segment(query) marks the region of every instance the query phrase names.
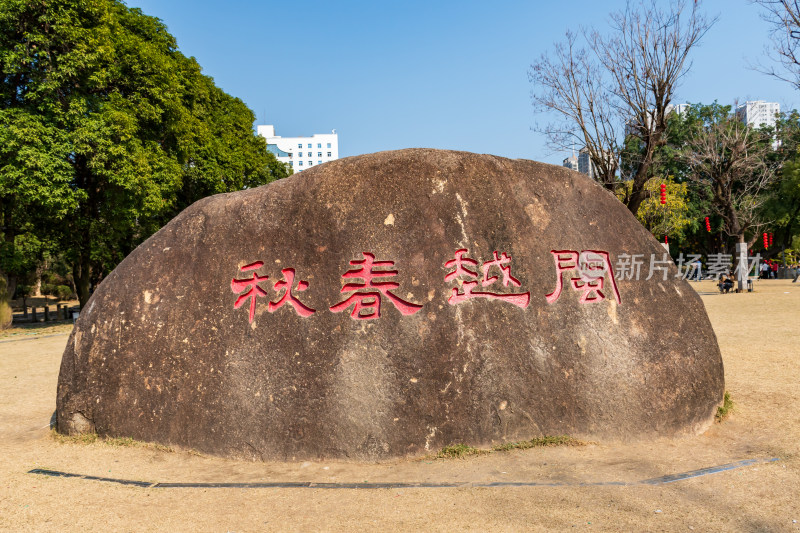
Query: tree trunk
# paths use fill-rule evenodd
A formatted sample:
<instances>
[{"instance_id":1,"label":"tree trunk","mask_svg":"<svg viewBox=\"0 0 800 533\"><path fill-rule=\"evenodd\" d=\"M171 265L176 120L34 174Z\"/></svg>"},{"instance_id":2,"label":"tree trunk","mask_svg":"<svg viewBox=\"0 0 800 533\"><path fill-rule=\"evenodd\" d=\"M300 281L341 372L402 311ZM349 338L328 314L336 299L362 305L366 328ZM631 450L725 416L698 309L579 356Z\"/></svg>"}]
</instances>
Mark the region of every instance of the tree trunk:
<instances>
[{"instance_id":1,"label":"tree trunk","mask_svg":"<svg viewBox=\"0 0 800 533\"><path fill-rule=\"evenodd\" d=\"M81 309L86 304L90 296L90 269L88 257L81 256L78 261L73 267L73 277L75 281L76 290L79 300Z\"/></svg>"},{"instance_id":2,"label":"tree trunk","mask_svg":"<svg viewBox=\"0 0 800 533\"><path fill-rule=\"evenodd\" d=\"M645 148L646 152L644 158L640 163L636 173L633 178L633 182L631 186L631 193L626 206L635 217L641 204L647 197L648 193L645 187L648 180L648 174L650 166L652 163L652 149L649 145Z\"/></svg>"},{"instance_id":3,"label":"tree trunk","mask_svg":"<svg viewBox=\"0 0 800 533\"><path fill-rule=\"evenodd\" d=\"M629 200L627 204L627 208L635 217L642 202L646 199L647 193L646 189L642 186L637 189L636 183L634 182Z\"/></svg>"}]
</instances>

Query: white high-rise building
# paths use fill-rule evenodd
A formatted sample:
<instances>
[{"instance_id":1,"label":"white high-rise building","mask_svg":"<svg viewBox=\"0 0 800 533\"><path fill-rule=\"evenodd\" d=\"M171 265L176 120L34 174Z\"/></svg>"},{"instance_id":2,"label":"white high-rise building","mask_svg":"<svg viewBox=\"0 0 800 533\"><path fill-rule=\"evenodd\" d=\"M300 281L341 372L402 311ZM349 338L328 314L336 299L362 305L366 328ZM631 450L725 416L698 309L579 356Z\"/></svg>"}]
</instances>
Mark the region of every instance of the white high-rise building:
<instances>
[{"instance_id":1,"label":"white high-rise building","mask_svg":"<svg viewBox=\"0 0 800 533\"><path fill-rule=\"evenodd\" d=\"M588 149L584 147L579 151L578 160L578 171L587 175L594 180L596 178L597 172L593 163L590 156Z\"/></svg>"},{"instance_id":2,"label":"white high-rise building","mask_svg":"<svg viewBox=\"0 0 800 533\"><path fill-rule=\"evenodd\" d=\"M575 171L579 170L578 158L574 154L569 157L564 159L562 165Z\"/></svg>"},{"instance_id":3,"label":"white high-rise building","mask_svg":"<svg viewBox=\"0 0 800 533\"><path fill-rule=\"evenodd\" d=\"M683 115L687 112L690 107L691 109L691 104L685 103L681 104L670 104L666 106L666 115L668 115L673 111L679 115Z\"/></svg>"},{"instance_id":4,"label":"white high-rise building","mask_svg":"<svg viewBox=\"0 0 800 533\"><path fill-rule=\"evenodd\" d=\"M279 161L287 164L296 172L339 158L338 145L338 135L334 129L331 134L315 134L309 137L283 137L275 135L275 125L257 125L257 133L267 140L267 149L273 153Z\"/></svg>"},{"instance_id":5,"label":"white high-rise building","mask_svg":"<svg viewBox=\"0 0 800 533\"><path fill-rule=\"evenodd\" d=\"M736 107L736 115L739 120L745 123L749 126L756 128L766 125L774 128L776 124L776 115L780 113L780 104L773 102L768 102L761 100L756 101L748 101Z\"/></svg>"}]
</instances>

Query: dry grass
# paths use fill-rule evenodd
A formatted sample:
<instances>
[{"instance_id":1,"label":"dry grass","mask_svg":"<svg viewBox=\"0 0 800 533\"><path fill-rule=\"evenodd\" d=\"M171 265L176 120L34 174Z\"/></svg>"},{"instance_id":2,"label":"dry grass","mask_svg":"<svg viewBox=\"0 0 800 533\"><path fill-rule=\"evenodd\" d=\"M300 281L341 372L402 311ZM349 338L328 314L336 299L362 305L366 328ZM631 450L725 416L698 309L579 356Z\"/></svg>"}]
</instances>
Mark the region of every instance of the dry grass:
<instances>
[{"instance_id":1,"label":"dry grass","mask_svg":"<svg viewBox=\"0 0 800 533\"><path fill-rule=\"evenodd\" d=\"M51 437L60 444L92 445L97 443L113 447L133 447L149 449L172 453L175 449L161 444L138 441L128 437L101 437L95 433L90 433L75 435L65 435L58 433L55 429L51 429Z\"/></svg>"},{"instance_id":2,"label":"dry grass","mask_svg":"<svg viewBox=\"0 0 800 533\"><path fill-rule=\"evenodd\" d=\"M558 436L545 436L525 441L506 443L494 446L491 451L508 451L516 449L525 450L525 449L546 447L559 446L585 446L589 443L564 435Z\"/></svg>"},{"instance_id":3,"label":"dry grass","mask_svg":"<svg viewBox=\"0 0 800 533\"><path fill-rule=\"evenodd\" d=\"M48 335L67 333L72 331L73 325L72 321L66 322L62 320L58 322L46 322L27 324L15 324L10 328L0 331L0 340L15 340L25 338L33 338Z\"/></svg>"}]
</instances>

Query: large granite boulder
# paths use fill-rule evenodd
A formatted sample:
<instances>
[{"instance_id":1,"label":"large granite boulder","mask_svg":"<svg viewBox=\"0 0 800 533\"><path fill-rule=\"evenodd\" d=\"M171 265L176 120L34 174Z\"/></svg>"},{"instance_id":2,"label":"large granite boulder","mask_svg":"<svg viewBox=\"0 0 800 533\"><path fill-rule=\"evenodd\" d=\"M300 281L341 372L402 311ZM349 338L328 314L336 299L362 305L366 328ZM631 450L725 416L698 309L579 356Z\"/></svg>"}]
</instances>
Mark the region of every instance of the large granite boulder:
<instances>
[{"instance_id":1,"label":"large granite boulder","mask_svg":"<svg viewBox=\"0 0 800 533\"><path fill-rule=\"evenodd\" d=\"M135 250L99 287L80 315L63 356L57 396L57 429L65 434L88 431L193 448L208 453L266 459L341 458L374 459L420 454L454 443L481 445L550 434L597 438L636 439L702 432L710 423L724 390L723 366L717 343L702 302L669 261L662 262L664 249L612 195L582 174L535 162L457 152L415 149L344 158L263 187L211 197L195 203ZM637 263L641 253L644 264L639 280L628 267ZM653 254L654 276L646 280Z\"/></svg>"}]
</instances>

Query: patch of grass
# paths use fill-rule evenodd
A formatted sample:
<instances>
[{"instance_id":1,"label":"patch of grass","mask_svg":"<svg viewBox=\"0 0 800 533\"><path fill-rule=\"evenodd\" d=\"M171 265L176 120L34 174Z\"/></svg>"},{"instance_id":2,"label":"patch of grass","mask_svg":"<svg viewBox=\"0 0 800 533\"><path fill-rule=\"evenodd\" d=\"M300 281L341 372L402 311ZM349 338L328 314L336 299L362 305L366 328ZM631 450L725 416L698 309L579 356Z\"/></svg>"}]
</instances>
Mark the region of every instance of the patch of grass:
<instances>
[{"instance_id":1,"label":"patch of grass","mask_svg":"<svg viewBox=\"0 0 800 533\"><path fill-rule=\"evenodd\" d=\"M435 458L442 459L462 458L467 456L476 455L480 455L490 453L489 450L485 450L462 444L454 444L456 445L447 446L443 448L436 454Z\"/></svg>"},{"instance_id":2,"label":"patch of grass","mask_svg":"<svg viewBox=\"0 0 800 533\"><path fill-rule=\"evenodd\" d=\"M93 444L97 442L114 447L138 447L157 450L164 452L175 452L171 447L156 443L152 443L135 440L129 437L101 437L95 433L91 433L76 435L65 435L58 433L55 429L51 429L51 435L58 443L81 444Z\"/></svg>"},{"instance_id":3,"label":"patch of grass","mask_svg":"<svg viewBox=\"0 0 800 533\"><path fill-rule=\"evenodd\" d=\"M436 459L446 459L463 458L468 456L489 454L494 452L503 451L509 451L515 449L528 449L538 447L561 446L584 446L589 443L581 441L565 435L560 436L544 436L524 441L507 443L495 445L490 449L484 449L478 448L464 444L456 444L442 448L434 457Z\"/></svg>"},{"instance_id":4,"label":"patch of grass","mask_svg":"<svg viewBox=\"0 0 800 533\"><path fill-rule=\"evenodd\" d=\"M100 437L95 433L90 433L75 435L65 435L58 432L54 429L51 429L51 437L57 442L61 444L94 444Z\"/></svg>"},{"instance_id":5,"label":"patch of grass","mask_svg":"<svg viewBox=\"0 0 800 533\"><path fill-rule=\"evenodd\" d=\"M729 392L726 390L724 394L723 405L719 406L715 415L715 422L720 423L726 419L734 410L734 403L732 400Z\"/></svg>"},{"instance_id":6,"label":"patch of grass","mask_svg":"<svg viewBox=\"0 0 800 533\"><path fill-rule=\"evenodd\" d=\"M585 446L587 443L565 435L557 436L545 436L524 441L506 443L493 446L491 451L509 451L515 449L528 449L538 447L563 446Z\"/></svg>"}]
</instances>

